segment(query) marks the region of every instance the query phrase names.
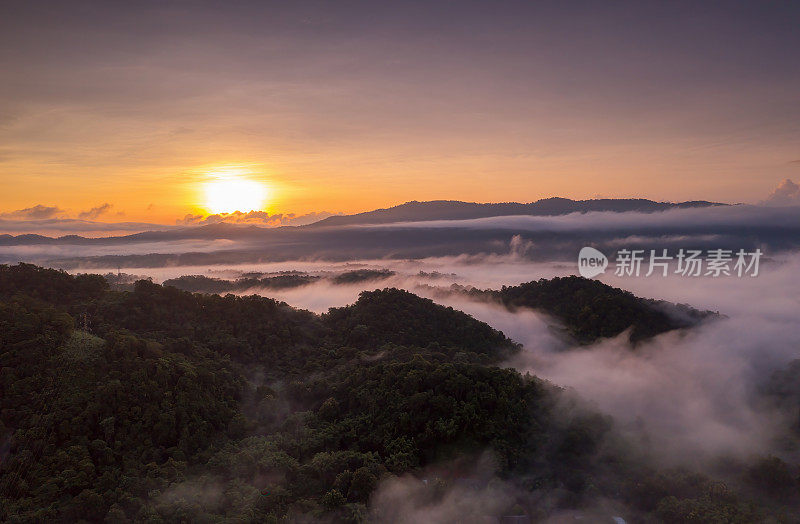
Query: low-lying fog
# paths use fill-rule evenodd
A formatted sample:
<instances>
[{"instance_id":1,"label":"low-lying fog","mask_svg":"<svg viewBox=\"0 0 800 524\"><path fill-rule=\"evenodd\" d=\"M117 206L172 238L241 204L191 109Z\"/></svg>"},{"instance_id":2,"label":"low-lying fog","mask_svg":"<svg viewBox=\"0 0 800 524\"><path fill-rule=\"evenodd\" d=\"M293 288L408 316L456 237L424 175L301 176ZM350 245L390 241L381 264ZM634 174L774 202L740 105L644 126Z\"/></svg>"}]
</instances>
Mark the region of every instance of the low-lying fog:
<instances>
[{"instance_id":1,"label":"low-lying fog","mask_svg":"<svg viewBox=\"0 0 800 524\"><path fill-rule=\"evenodd\" d=\"M624 336L572 349L547 326L553 322L534 311L511 312L500 306L472 301L461 295L446 293L451 284L489 288L576 273L576 263L534 263L513 252L508 255L445 257L409 261L377 260L341 263L306 261L246 265L222 269L205 267L123 268L126 273L150 276L156 281L195 274L232 280L247 272L274 273L282 271L300 271L324 277L356 269L388 269L396 273L388 278L351 284L336 284L329 278L322 278L310 284L290 289L249 289L244 294L256 293L282 300L294 306L318 312L355 302L360 291L386 287L400 287L466 312L500 330L524 346L523 352L506 364L575 390L578 396L614 418L621 429L642 442L650 442L660 458L671 463L693 463L723 454L737 456L768 452L772 438L784 422L758 402L757 388L775 371L800 355L800 300L797 279L800 269L800 253L763 262L759 276L707 278L680 277L616 277L609 271L600 280L643 297L661 299L721 312L726 318L701 325L687 332L670 332L632 348Z\"/></svg>"}]
</instances>

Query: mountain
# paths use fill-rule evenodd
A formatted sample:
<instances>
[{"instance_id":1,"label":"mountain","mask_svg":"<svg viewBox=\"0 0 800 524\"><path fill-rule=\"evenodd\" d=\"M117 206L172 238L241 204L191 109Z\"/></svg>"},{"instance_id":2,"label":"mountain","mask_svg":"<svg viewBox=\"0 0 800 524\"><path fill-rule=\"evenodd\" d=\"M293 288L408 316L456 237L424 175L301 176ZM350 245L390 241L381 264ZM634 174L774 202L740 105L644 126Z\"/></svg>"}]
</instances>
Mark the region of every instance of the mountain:
<instances>
[{"instance_id":1,"label":"mountain","mask_svg":"<svg viewBox=\"0 0 800 524\"><path fill-rule=\"evenodd\" d=\"M265 232L284 228L267 228L250 225L220 223L202 226L192 227L191 226L161 230L147 231L125 235L102 237L85 237L78 235L68 235L57 237L51 237L33 234L13 235L0 235L0 245L35 245L39 244L52 245L66 244L71 245L103 245L126 244L141 242L161 242L181 240L210 240L225 239L234 240L251 238Z\"/></svg>"},{"instance_id":2,"label":"mountain","mask_svg":"<svg viewBox=\"0 0 800 524\"><path fill-rule=\"evenodd\" d=\"M651 213L676 208L717 206L725 204L703 201L693 201L677 203L657 202L645 199L602 199L574 200L557 197L553 197L530 203L476 203L444 200L423 202L413 201L389 208L342 216L332 216L304 227L316 227L389 223L400 222L444 220L460 220L515 215L552 216L580 212L644 212Z\"/></svg>"},{"instance_id":3,"label":"mountain","mask_svg":"<svg viewBox=\"0 0 800 524\"><path fill-rule=\"evenodd\" d=\"M668 331L693 327L706 319L719 318L715 312L698 310L686 305L640 298L627 291L597 281L574 276L528 282L515 286L505 286L499 290L481 290L454 285L447 288L428 288L445 296L455 292L465 294L471 298L501 303L511 311L521 308L535 309L556 320L560 329L570 340L586 345L602 338L615 337L629 329L631 341L635 343ZM399 321L408 327L415 324L405 316L411 304L415 308L430 307L434 304L404 291L384 290L363 294L355 304L346 308L335 308L328 314L342 326L349 326L348 334L341 343L360 348L365 342L374 342L374 336L365 326L370 325L393 324ZM324 279L333 284L354 281L373 281L377 287L381 281L395 273L387 270L355 270L331 276L316 276L300 273L226 280L197 275L189 275L167 280L162 284L186 291L213 294L262 292L308 285ZM402 345L409 345L411 339L422 345L424 340L442 339L441 332L434 336L430 332L431 326L419 325L402 332ZM480 340L486 337L472 332L455 337L451 336L447 340ZM436 318L435 326L443 328L453 323L451 318ZM400 343L398 339L388 337L379 340ZM415 311L415 318L435 318L430 315L420 315ZM385 309L385 304L392 304L392 310ZM495 347L503 347L496 340Z\"/></svg>"},{"instance_id":4,"label":"mountain","mask_svg":"<svg viewBox=\"0 0 800 524\"><path fill-rule=\"evenodd\" d=\"M570 337L582 344L592 343L601 338L614 337L629 329L631 342L638 342L668 331L692 327L707 319L718 318L718 314L710 311L700 311L686 305L640 298L627 291L607 285L599 281L572 276L529 282L514 286L505 286L500 290L469 290L468 294L487 298L501 303L511 310L526 308L538 310L557 319Z\"/></svg>"},{"instance_id":5,"label":"mountain","mask_svg":"<svg viewBox=\"0 0 800 524\"><path fill-rule=\"evenodd\" d=\"M283 226L275 228L260 227L252 224L219 223L200 226L174 227L124 235L104 237L85 237L77 235L67 235L59 237L50 237L36 234L0 235L0 245L34 245L38 244L53 245L64 244L77 245L124 244L140 242L160 242L182 240L248 240L261 239L285 232L311 230L321 227L330 227L369 224L384 224L396 222L447 220L461 220L516 215L553 216L579 212L656 212L676 208L722 206L727 204L699 201L672 203L659 202L643 199L608 199L576 200L554 197L531 203L494 203L486 204L456 201L409 202L386 209L380 209L352 215L336 215L305 226Z\"/></svg>"},{"instance_id":6,"label":"mountain","mask_svg":"<svg viewBox=\"0 0 800 524\"><path fill-rule=\"evenodd\" d=\"M599 499L642 522L794 522L798 486L792 468L776 456L752 465L729 463L726 469L739 468L721 490L719 481L695 472L658 470L617 431L611 418L577 404L570 393L533 376L498 366L501 358L519 348L501 333L463 313L394 288L362 294L355 304L319 316L267 298L192 294L142 280L126 292L110 290L100 275L76 276L28 265L0 268L0 522L394 522L391 505L375 505L375 494L407 484L417 504L434 507L454 491L495 498L474 521L505 521L504 515L534 516L536 521L592 507Z\"/></svg>"},{"instance_id":7,"label":"mountain","mask_svg":"<svg viewBox=\"0 0 800 524\"><path fill-rule=\"evenodd\" d=\"M302 272L292 271L269 275L258 273L251 273L235 280L229 280L198 275L187 275L163 281L163 285L175 287L184 291L195 293L223 294L228 293L245 293L250 290L261 289L284 289L300 287L313 283L325 278L332 284L337 285L384 280L396 274L394 271L386 270L360 269L356 270L345 271L329 277L314 276Z\"/></svg>"},{"instance_id":8,"label":"mountain","mask_svg":"<svg viewBox=\"0 0 800 524\"><path fill-rule=\"evenodd\" d=\"M416 347L426 347L434 341L438 351L451 352L459 351L489 357L494 363L520 349L501 333L458 310L436 304L432 300L421 298L406 291L395 289L384 289L362 293L355 304L341 308L332 308L325 317L327 322L336 327L341 337L337 342L343 346L351 346L362 350L387 344Z\"/></svg>"},{"instance_id":9,"label":"mountain","mask_svg":"<svg viewBox=\"0 0 800 524\"><path fill-rule=\"evenodd\" d=\"M21 236L0 236L0 263L30 262L60 268L96 268L228 265L310 259L337 261L380 258L407 259L468 255L514 255L537 261L574 261L581 247L590 245L609 255L620 249L668 249L672 254L679 249L760 250L775 253L800 248L800 208L720 205L704 202L669 204L638 200L595 200L582 202L549 199L532 204L454 204L471 211L457 215L408 213L410 209L450 209L452 203L410 203L400 207L400 212L385 209L381 218L367 218L359 215L333 218L355 222L377 220L430 219L411 226L406 222L354 225L321 222L317 225L269 228L238 224L221 224L180 228L104 238ZM480 213L520 212L524 207L537 213L563 213L571 210L612 209L603 213L584 213L547 217L506 217L465 220L433 220L445 217L465 218ZM636 209L650 214L619 212ZM674 211L658 213L659 208Z\"/></svg>"}]
</instances>

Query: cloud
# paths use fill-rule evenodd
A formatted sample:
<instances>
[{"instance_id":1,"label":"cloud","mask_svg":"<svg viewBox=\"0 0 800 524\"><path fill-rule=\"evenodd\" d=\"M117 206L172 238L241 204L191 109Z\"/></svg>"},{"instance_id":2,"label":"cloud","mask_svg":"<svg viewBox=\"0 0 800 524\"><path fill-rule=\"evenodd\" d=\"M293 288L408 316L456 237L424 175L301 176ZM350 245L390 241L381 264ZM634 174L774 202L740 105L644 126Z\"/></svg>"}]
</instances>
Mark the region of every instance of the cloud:
<instances>
[{"instance_id":1,"label":"cloud","mask_svg":"<svg viewBox=\"0 0 800 524\"><path fill-rule=\"evenodd\" d=\"M56 206L46 206L39 204L35 205L35 206L6 213L0 214L1 217L24 220L32 220L49 219L66 212L62 209Z\"/></svg>"},{"instance_id":2,"label":"cloud","mask_svg":"<svg viewBox=\"0 0 800 524\"><path fill-rule=\"evenodd\" d=\"M474 469L467 477L449 482L442 481L433 471L422 473L423 478L407 475L400 477L390 477L381 483L371 498L369 508L371 520L377 522L389 522L397 524L408 524L420 522L435 523L496 521L500 517L507 514L519 497L524 496L512 484L505 482L494 476L496 468L491 465L490 454L485 454Z\"/></svg>"},{"instance_id":3,"label":"cloud","mask_svg":"<svg viewBox=\"0 0 800 524\"><path fill-rule=\"evenodd\" d=\"M556 490L538 489L532 490L519 486L514 479L503 480L496 475L488 479L475 479L475 471L468 477L447 481L434 474L422 479L408 474L401 477L389 477L382 481L371 497L368 508L370 522L383 522L395 524L411 524L421 522L430 524L507 522L542 522L546 524L562 524L568 522L616 522L614 515L630 512L618 502L599 497L583 501L579 510L560 509L561 498ZM540 516L549 515L546 521L531 517L535 515Z\"/></svg>"},{"instance_id":4,"label":"cloud","mask_svg":"<svg viewBox=\"0 0 800 524\"><path fill-rule=\"evenodd\" d=\"M699 466L723 454L744 458L752 453L779 453L772 438L786 427L783 416L759 404L758 390L767 378L799 355L800 333L795 327L800 307L792 286L800 269L800 255L795 254L773 259L756 278L620 278L612 275L601 279L614 286L631 290L635 294L722 312L727 318L705 324L686 332L669 332L633 348L625 336L574 349L552 329L553 320L537 312L523 309L512 312L497 304L479 302L448 292L450 283L494 288L571 272L561 264L541 264L510 254L478 260L473 257L448 257L413 260L376 260L355 262L292 261L242 266L239 271L282 271L294 269L321 275L363 267L393 269L397 274L385 280L337 286L325 279L294 289L249 289L244 294L256 293L282 300L292 305L322 313L330 307L354 303L360 291L392 286L400 287L465 312L499 330L525 347L523 353L506 364L567 387L599 410L613 416L619 429L668 465ZM156 280L188 273L209 274L206 268L171 267L155 271ZM390 505L403 498L392 491L399 486L386 485L380 500ZM240 277L230 266L211 275L226 278ZM434 280L419 274L440 273L447 276ZM416 491L416 481L403 479Z\"/></svg>"},{"instance_id":5,"label":"cloud","mask_svg":"<svg viewBox=\"0 0 800 524\"><path fill-rule=\"evenodd\" d=\"M774 189L762 204L775 206L800 205L800 186L787 178Z\"/></svg>"},{"instance_id":6,"label":"cloud","mask_svg":"<svg viewBox=\"0 0 800 524\"><path fill-rule=\"evenodd\" d=\"M92 220L96 219L101 215L109 211L114 206L106 202L99 206L91 208L90 210L80 212L78 216L79 219L88 220Z\"/></svg>"},{"instance_id":7,"label":"cloud","mask_svg":"<svg viewBox=\"0 0 800 524\"><path fill-rule=\"evenodd\" d=\"M67 218L68 211L55 206L46 206L39 204L28 208L4 213L0 213L0 218L23 220L47 220L52 219L75 220L71 218ZM79 212L77 216L77 220L94 220L105 214L109 213L114 206L107 202L89 209ZM125 215L125 211L120 211L115 214L120 217Z\"/></svg>"},{"instance_id":8,"label":"cloud","mask_svg":"<svg viewBox=\"0 0 800 524\"><path fill-rule=\"evenodd\" d=\"M26 245L3 245L0 249L0 263L13 263L24 260L34 263L47 263L48 260L78 257L85 253L87 249L92 249L98 256L135 255L147 255L157 249L160 253L171 254L178 254L188 251L200 253L226 249L230 245L230 241L224 240L216 240L212 241L204 240L186 240L178 242L134 242L128 243L123 246L106 246L90 247L80 242L54 245L45 243Z\"/></svg>"},{"instance_id":9,"label":"cloud","mask_svg":"<svg viewBox=\"0 0 800 524\"><path fill-rule=\"evenodd\" d=\"M795 327L800 308L792 286L800 269L800 256L794 254L774 263L757 278L735 278L724 280L709 278L686 280L679 277L658 279L605 277L609 284L630 290L638 295L653 297L719 311L728 317L699 326L686 333L668 332L634 348L623 335L579 350L565 350L526 342L526 319L506 318L504 333L526 345L524 352L508 364L573 390L581 397L589 400L601 411L612 415L620 428L638 441L649 442L653 455L672 465L698 466L723 454L743 458L753 453L781 453L775 445L775 435L784 434L788 423L783 414L766 408L760 401L759 390L773 373L798 356L800 333ZM493 325L491 318L475 316Z\"/></svg>"},{"instance_id":10,"label":"cloud","mask_svg":"<svg viewBox=\"0 0 800 524\"><path fill-rule=\"evenodd\" d=\"M575 264L580 248L590 245L609 255L624 247L639 249L669 249L672 253L681 248L702 249L761 249L768 257L800 247L800 206L763 206L737 205L673 210L659 213L579 213L555 217L512 216L467 220L435 221L364 226L308 227L273 227L284 225L295 225L323 216L318 214L300 216L259 212L206 215L188 215L176 225L141 224L125 225L62 219L45 222L0 220L0 233L4 232L89 231L122 231L169 230L168 233L147 236L155 242L172 242L184 239L230 239L225 252L209 253L188 252L169 260L172 265L238 264L299 259L337 260L396 259L442 257L463 257L465 263L481 264L498 255L506 265L510 254L520 260L561 261ZM137 264L147 267L159 267L167 263L165 258L156 256L161 250L154 244L153 257L143 260L96 260L91 263ZM81 259L96 256L96 247L106 244L120 246L126 242L140 242L139 237L127 239L111 238L94 242L86 247ZM210 229L185 226L230 223L231 227ZM39 243L38 239L20 238L16 244Z\"/></svg>"},{"instance_id":11,"label":"cloud","mask_svg":"<svg viewBox=\"0 0 800 524\"><path fill-rule=\"evenodd\" d=\"M324 219L334 215L334 213L324 212L314 212L301 215L297 215L293 213L283 214L285 213L270 214L264 211L252 211L245 213L240 211L236 211L231 213L223 213L208 215L196 214L188 214L182 219L177 220L176 223L180 225L206 225L222 223L229 223L262 225L270 227L275 227L291 225L294 226L307 225Z\"/></svg>"},{"instance_id":12,"label":"cloud","mask_svg":"<svg viewBox=\"0 0 800 524\"><path fill-rule=\"evenodd\" d=\"M771 374L799 356L800 334L795 327L800 308L792 285L800 268L800 255L794 254L772 261L757 278L733 278L727 279L670 277L657 279L604 277L610 285L631 290L635 294L717 311L729 317L683 332L669 332L633 347L624 335L586 347L572 348L552 330L553 320L537 312L524 309L512 312L499 305L473 301L462 296L447 293L449 283L494 287L563 274L560 264L540 264L515 257L513 253L506 256L506 264L497 259L474 263L447 258L406 261L363 261L371 267L390 267L398 274L381 282L366 282L350 286L334 286L324 280L299 288L284 290L247 290L285 301L294 306L322 313L329 307L352 303L361 290L392 286L401 287L467 313L501 331L524 346L524 352L506 364L567 387L601 411L612 415L621 431L650 450L659 459L669 465L698 466L723 454L745 457L752 453L778 453L773 438L786 429L783 415L759 404L758 391ZM300 269L320 274L352 268L354 263L285 262L264 267L272 271ZM421 269L458 275L435 282L417 276Z\"/></svg>"}]
</instances>

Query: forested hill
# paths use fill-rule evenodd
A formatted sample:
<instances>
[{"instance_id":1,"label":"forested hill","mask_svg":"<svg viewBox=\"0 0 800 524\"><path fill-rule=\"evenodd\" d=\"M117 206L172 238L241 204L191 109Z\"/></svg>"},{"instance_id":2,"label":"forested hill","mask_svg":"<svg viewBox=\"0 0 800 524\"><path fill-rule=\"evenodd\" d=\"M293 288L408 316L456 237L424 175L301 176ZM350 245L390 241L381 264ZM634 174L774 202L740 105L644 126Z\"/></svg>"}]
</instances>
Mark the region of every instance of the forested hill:
<instances>
[{"instance_id":1,"label":"forested hill","mask_svg":"<svg viewBox=\"0 0 800 524\"><path fill-rule=\"evenodd\" d=\"M275 290L299 287L317 282L324 278L330 283L335 285L352 284L371 281L376 282L394 276L396 272L389 270L359 269L340 272L334 275L322 277L297 271L282 272L276 275L252 274L233 280L229 280L198 275L187 275L163 281L163 285L175 287L184 291L216 294L237 293L245 293L253 289Z\"/></svg>"},{"instance_id":2,"label":"forested hill","mask_svg":"<svg viewBox=\"0 0 800 524\"><path fill-rule=\"evenodd\" d=\"M376 349L392 343L401 346L436 347L439 352L466 351L474 358L495 363L518 347L501 333L463 313L404 291L389 289L363 293L357 302L347 307L334 309L327 315L317 315L268 298L254 295L246 297L191 294L169 286L161 286L146 280L136 281L132 292L111 292L105 279L97 275L70 276L66 273L26 264L0 267L0 297L30 296L61 307L77 320L82 328L101 336L122 328L155 339L187 339L200 342L214 351L241 363L269 365L271 374L278 371L299 372L330 365L328 353L320 354L319 348L350 347L361 349Z\"/></svg>"},{"instance_id":3,"label":"forested hill","mask_svg":"<svg viewBox=\"0 0 800 524\"><path fill-rule=\"evenodd\" d=\"M638 342L668 331L691 327L707 319L717 317L719 313L698 310L686 305L640 298L627 291L607 285L599 281L572 276L528 282L517 286L505 286L500 290L464 290L468 295L500 302L510 309L527 308L538 310L558 319L571 337L583 344L590 343L602 338L614 337L629 329L631 341Z\"/></svg>"},{"instance_id":4,"label":"forested hill","mask_svg":"<svg viewBox=\"0 0 800 524\"><path fill-rule=\"evenodd\" d=\"M782 461L758 462L758 474L738 492L720 491L710 478L678 472L660 472L630 456L608 418L577 407L556 386L494 365L518 347L498 331L462 313L400 290L365 292L354 305L316 315L264 297L200 296L139 280L132 291L110 291L104 279L23 265L0 267L0 522L279 522L391 520L389 509L371 498L378 488L405 474L417 479L420 505L437 506L453 487L467 484L477 491L500 485L508 496L479 518L523 513L536 520L562 510L588 508L598 499L615 499L630 515L678 522L692 514L701 521L759 521L786 513L795 504L793 479ZM497 471L475 476L468 465L489 450ZM778 478L783 488L774 506L751 503L767 496Z\"/></svg>"},{"instance_id":5,"label":"forested hill","mask_svg":"<svg viewBox=\"0 0 800 524\"><path fill-rule=\"evenodd\" d=\"M698 310L684 304L676 304L637 297L630 292L607 285L599 281L570 276L530 282L515 286L505 286L500 290L482 290L457 286L447 288L427 287L435 293L449 294L455 291L476 299L500 302L512 311L521 308L534 309L556 319L568 338L582 344L592 343L602 338L614 337L629 329L632 342L639 342L668 331L692 327L705 320L716 317L717 313ZM257 289L267 293L273 289L306 286L324 278L301 273L262 277L250 277L231 280L211 278L200 275L184 276L165 281L164 285L194 292L211 293L242 292ZM377 281L388 278L395 273L387 270L356 270L326 278L329 283ZM388 295L384 291L380 302L387 306L395 307L403 302L392 299L403 295ZM372 302L368 293L358 303L359 308L368 308ZM385 322L391 322L391 315L381 319Z\"/></svg>"}]
</instances>

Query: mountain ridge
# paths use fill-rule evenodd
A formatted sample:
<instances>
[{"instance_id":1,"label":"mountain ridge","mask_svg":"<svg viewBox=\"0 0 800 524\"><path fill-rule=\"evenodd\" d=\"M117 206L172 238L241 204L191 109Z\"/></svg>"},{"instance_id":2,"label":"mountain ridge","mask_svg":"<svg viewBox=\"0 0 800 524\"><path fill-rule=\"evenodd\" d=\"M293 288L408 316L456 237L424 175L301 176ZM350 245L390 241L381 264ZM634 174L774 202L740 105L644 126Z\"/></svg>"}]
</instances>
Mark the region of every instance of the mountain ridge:
<instances>
[{"instance_id":1,"label":"mountain ridge","mask_svg":"<svg viewBox=\"0 0 800 524\"><path fill-rule=\"evenodd\" d=\"M89 237L73 234L55 237L31 233L16 235L0 234L0 245L47 244L87 244L161 241L177 239L190 239L207 240L240 238L261 233L265 231L292 230L307 230L325 227L378 224L397 222L448 220L462 220L516 215L549 216L591 212L657 212L675 208L725 206L730 204L705 201L661 202L645 199L599 199L575 200L558 197L552 197L528 203L507 202L499 203L478 203L453 200L411 201L395 206L348 215L335 215L314 223L300 226L261 227L255 224L223 222L198 226L190 226L160 230L153 229L130 234L101 237Z\"/></svg>"},{"instance_id":2,"label":"mountain ridge","mask_svg":"<svg viewBox=\"0 0 800 524\"><path fill-rule=\"evenodd\" d=\"M348 215L336 215L302 227L310 228L315 227L372 224L413 221L450 220L461 220L516 215L553 216L579 212L657 212L675 208L719 206L728 204L707 201L659 202L647 199L596 199L576 200L560 197L550 197L527 203L512 202L492 203L479 203L454 200L410 201L396 206Z\"/></svg>"}]
</instances>

